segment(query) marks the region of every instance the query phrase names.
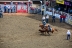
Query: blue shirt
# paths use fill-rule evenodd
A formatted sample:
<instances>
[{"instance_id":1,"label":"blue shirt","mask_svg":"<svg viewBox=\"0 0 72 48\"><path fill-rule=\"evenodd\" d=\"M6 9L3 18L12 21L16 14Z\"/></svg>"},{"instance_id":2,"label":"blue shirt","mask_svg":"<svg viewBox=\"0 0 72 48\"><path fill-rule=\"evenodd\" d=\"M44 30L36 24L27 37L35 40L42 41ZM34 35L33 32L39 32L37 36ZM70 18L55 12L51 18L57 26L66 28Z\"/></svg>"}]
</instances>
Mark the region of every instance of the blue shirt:
<instances>
[{"instance_id":1,"label":"blue shirt","mask_svg":"<svg viewBox=\"0 0 72 48\"><path fill-rule=\"evenodd\" d=\"M6 6L4 6L4 9L6 9Z\"/></svg>"}]
</instances>

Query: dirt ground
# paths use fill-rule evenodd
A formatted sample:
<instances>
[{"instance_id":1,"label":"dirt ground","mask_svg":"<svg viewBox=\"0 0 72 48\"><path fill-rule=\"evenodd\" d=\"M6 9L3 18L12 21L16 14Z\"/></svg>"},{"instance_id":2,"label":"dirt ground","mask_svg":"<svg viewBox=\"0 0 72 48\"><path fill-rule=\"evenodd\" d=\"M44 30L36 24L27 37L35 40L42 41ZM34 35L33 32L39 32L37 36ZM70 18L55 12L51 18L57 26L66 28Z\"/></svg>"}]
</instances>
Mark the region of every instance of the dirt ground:
<instances>
[{"instance_id":1,"label":"dirt ground","mask_svg":"<svg viewBox=\"0 0 72 48\"><path fill-rule=\"evenodd\" d=\"M39 23L41 23L41 18L42 16L41 15L31 14L22 14L24 15L20 14L16 15L17 14L11 14L7 15L9 14L4 14L4 17L2 18L0 18L0 48L72 48L72 35L70 40L66 40L66 33L68 29L70 29L72 34L72 30L71 29L72 27L64 23L59 23L59 21L60 20L56 19L56 23L52 23L51 21L51 17L49 20L50 25L51 23L51 26L58 29L58 32L54 32L54 33L50 35L52 36L48 36L48 35L47 33L45 37L45 35L40 35L42 34L38 31L39 29Z\"/></svg>"}]
</instances>

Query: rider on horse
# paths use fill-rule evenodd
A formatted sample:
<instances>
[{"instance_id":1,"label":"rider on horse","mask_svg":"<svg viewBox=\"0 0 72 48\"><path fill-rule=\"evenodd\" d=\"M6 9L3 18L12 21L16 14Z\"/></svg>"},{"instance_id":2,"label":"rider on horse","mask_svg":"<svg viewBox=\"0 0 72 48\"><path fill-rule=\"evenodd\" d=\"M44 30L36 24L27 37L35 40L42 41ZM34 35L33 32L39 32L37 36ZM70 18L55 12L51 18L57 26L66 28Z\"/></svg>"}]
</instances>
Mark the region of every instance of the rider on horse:
<instances>
[{"instance_id":1,"label":"rider on horse","mask_svg":"<svg viewBox=\"0 0 72 48\"><path fill-rule=\"evenodd\" d=\"M44 19L43 22L42 22L44 26L46 25L46 21Z\"/></svg>"}]
</instances>

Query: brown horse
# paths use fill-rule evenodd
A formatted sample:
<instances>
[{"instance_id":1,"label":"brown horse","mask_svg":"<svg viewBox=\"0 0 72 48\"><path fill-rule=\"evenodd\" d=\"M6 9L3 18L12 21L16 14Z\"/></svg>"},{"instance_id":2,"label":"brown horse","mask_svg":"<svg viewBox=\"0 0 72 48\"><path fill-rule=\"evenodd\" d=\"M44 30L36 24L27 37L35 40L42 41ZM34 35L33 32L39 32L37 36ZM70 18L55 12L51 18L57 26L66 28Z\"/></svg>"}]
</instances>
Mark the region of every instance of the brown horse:
<instances>
[{"instance_id":1,"label":"brown horse","mask_svg":"<svg viewBox=\"0 0 72 48\"><path fill-rule=\"evenodd\" d=\"M40 26L42 30L44 27L44 25L43 24L39 24L39 28Z\"/></svg>"},{"instance_id":2,"label":"brown horse","mask_svg":"<svg viewBox=\"0 0 72 48\"><path fill-rule=\"evenodd\" d=\"M52 27L51 31L47 29L49 28L46 26L42 29L39 29L39 30L42 34L46 33L44 34L48 33L50 36L49 32L53 33L55 31L59 31L57 29L53 28Z\"/></svg>"},{"instance_id":3,"label":"brown horse","mask_svg":"<svg viewBox=\"0 0 72 48\"><path fill-rule=\"evenodd\" d=\"M39 24L39 28L40 26L42 30L44 27L44 25L43 24ZM45 25L48 26L48 24Z\"/></svg>"}]
</instances>

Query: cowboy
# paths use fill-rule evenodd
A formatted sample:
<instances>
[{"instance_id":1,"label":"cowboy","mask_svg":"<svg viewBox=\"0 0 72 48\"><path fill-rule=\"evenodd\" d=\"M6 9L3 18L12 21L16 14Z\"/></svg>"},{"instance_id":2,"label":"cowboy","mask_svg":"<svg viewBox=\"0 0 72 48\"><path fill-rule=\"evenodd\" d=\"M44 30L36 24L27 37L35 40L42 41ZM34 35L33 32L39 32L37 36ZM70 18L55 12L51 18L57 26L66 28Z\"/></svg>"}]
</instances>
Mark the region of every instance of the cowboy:
<instances>
[{"instance_id":1,"label":"cowboy","mask_svg":"<svg viewBox=\"0 0 72 48\"><path fill-rule=\"evenodd\" d=\"M67 33L67 40L69 40L71 35L70 30L68 30Z\"/></svg>"},{"instance_id":2,"label":"cowboy","mask_svg":"<svg viewBox=\"0 0 72 48\"><path fill-rule=\"evenodd\" d=\"M46 25L46 21L44 19L43 22L42 22L44 26Z\"/></svg>"}]
</instances>

